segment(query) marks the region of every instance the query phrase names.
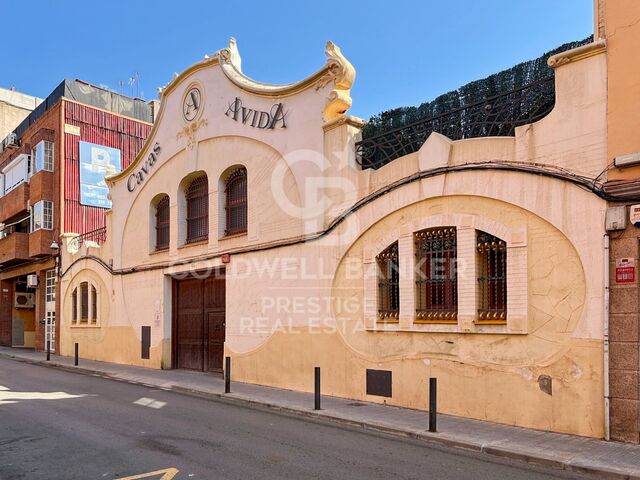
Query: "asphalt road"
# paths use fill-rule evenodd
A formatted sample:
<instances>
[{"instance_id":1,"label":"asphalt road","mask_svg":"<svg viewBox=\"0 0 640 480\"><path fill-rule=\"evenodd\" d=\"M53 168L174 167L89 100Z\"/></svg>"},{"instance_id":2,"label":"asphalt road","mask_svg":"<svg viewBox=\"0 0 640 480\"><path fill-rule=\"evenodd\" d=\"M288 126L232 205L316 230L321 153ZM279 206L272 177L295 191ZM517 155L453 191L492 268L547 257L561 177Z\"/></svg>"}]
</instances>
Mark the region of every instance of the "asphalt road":
<instances>
[{"instance_id":1,"label":"asphalt road","mask_svg":"<svg viewBox=\"0 0 640 480\"><path fill-rule=\"evenodd\" d=\"M584 478L562 472L458 450L356 430L190 396L0 358L0 480L32 480L117 479L170 468L178 469L150 477L179 480L196 479L380 479L510 479Z\"/></svg>"}]
</instances>

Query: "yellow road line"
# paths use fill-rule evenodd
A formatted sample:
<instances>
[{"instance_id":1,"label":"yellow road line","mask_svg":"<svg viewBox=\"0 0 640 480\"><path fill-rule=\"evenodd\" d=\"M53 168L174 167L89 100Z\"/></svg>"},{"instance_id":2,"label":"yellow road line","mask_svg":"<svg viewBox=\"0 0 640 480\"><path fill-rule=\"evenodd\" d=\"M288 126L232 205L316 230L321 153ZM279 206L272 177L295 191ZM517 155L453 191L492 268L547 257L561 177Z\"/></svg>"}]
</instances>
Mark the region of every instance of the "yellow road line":
<instances>
[{"instance_id":1,"label":"yellow road line","mask_svg":"<svg viewBox=\"0 0 640 480\"><path fill-rule=\"evenodd\" d=\"M133 476L123 477L115 480L136 480L153 477L158 475L163 474L163 476L156 480L169 480L173 479L178 472L178 469L171 467L173 468L169 468L152 472L140 474Z\"/></svg>"}]
</instances>

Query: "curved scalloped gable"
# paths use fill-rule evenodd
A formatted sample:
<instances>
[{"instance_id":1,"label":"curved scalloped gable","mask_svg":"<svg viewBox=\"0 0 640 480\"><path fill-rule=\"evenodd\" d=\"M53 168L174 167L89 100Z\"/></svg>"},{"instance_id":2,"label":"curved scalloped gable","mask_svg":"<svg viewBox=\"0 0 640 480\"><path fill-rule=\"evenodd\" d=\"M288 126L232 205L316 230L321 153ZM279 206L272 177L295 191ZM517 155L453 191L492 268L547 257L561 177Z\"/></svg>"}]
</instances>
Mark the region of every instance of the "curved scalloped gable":
<instances>
[{"instance_id":1,"label":"curved scalloped gable","mask_svg":"<svg viewBox=\"0 0 640 480\"><path fill-rule=\"evenodd\" d=\"M342 54L339 48L330 41L326 46L327 61L323 67L308 77L298 82L282 85L268 84L251 79L242 72L240 56L235 39L231 38L228 47L220 50L176 75L169 84L160 89L161 107L152 131L141 151L129 168L107 179L114 197L130 195L152 176L159 163L163 163L185 149L189 155L197 155L197 144L204 139L225 136L250 137L271 146L283 156L297 150L323 151L323 126L341 120L351 105L350 89L355 78L355 70ZM202 158L203 163L214 160Z\"/></svg>"}]
</instances>

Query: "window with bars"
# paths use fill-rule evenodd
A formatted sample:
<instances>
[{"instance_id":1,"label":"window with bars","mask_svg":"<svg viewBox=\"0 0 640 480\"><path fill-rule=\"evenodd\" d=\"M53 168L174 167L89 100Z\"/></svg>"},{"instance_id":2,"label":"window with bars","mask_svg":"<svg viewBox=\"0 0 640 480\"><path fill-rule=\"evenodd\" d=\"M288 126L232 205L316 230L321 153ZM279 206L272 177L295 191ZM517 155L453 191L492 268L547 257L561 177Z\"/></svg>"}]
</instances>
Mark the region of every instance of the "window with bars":
<instances>
[{"instance_id":1,"label":"window with bars","mask_svg":"<svg viewBox=\"0 0 640 480\"><path fill-rule=\"evenodd\" d=\"M400 300L399 289L399 266L398 243L394 242L376 257L378 268L378 319L385 321L398 321Z\"/></svg>"},{"instance_id":2,"label":"window with bars","mask_svg":"<svg viewBox=\"0 0 640 480\"><path fill-rule=\"evenodd\" d=\"M227 179L225 186L225 203L226 223L225 236L243 233L247 232L247 173L246 168L240 167L232 172Z\"/></svg>"},{"instance_id":3,"label":"window with bars","mask_svg":"<svg viewBox=\"0 0 640 480\"><path fill-rule=\"evenodd\" d=\"M478 322L492 322L505 323L507 310L507 253L506 242L497 237L481 231L476 231L476 237L478 296Z\"/></svg>"},{"instance_id":4,"label":"window with bars","mask_svg":"<svg viewBox=\"0 0 640 480\"><path fill-rule=\"evenodd\" d=\"M156 221L156 244L155 246L156 250L161 250L169 248L170 224L170 212L169 197L168 195L164 195L157 204L155 213Z\"/></svg>"},{"instance_id":5,"label":"window with bars","mask_svg":"<svg viewBox=\"0 0 640 480\"><path fill-rule=\"evenodd\" d=\"M78 299L77 288L73 290L72 295L72 322L75 323L77 322L77 311Z\"/></svg>"},{"instance_id":6,"label":"window with bars","mask_svg":"<svg viewBox=\"0 0 640 480\"><path fill-rule=\"evenodd\" d=\"M77 326L80 325L97 325L99 318L99 312L98 289L91 283L86 281L81 283L72 291L72 324Z\"/></svg>"},{"instance_id":7,"label":"window with bars","mask_svg":"<svg viewBox=\"0 0 640 480\"><path fill-rule=\"evenodd\" d=\"M208 201L208 181L206 175L202 175L191 181L186 190L186 200L187 214L186 218L187 228L186 242L191 243L208 239L208 218L209 214Z\"/></svg>"},{"instance_id":8,"label":"window with bars","mask_svg":"<svg viewBox=\"0 0 640 480\"><path fill-rule=\"evenodd\" d=\"M439 227L424 230L414 233L414 245L416 261L415 269L416 317L416 322L457 322L458 299L457 294L457 250L456 227Z\"/></svg>"},{"instance_id":9,"label":"window with bars","mask_svg":"<svg viewBox=\"0 0 640 480\"><path fill-rule=\"evenodd\" d=\"M97 324L97 293L96 289L92 284L91 287L91 313L90 315L91 319L91 323L95 324L96 322Z\"/></svg>"},{"instance_id":10,"label":"window with bars","mask_svg":"<svg viewBox=\"0 0 640 480\"><path fill-rule=\"evenodd\" d=\"M87 282L82 282L79 287L80 289L80 323L87 323L89 318L89 286Z\"/></svg>"}]
</instances>

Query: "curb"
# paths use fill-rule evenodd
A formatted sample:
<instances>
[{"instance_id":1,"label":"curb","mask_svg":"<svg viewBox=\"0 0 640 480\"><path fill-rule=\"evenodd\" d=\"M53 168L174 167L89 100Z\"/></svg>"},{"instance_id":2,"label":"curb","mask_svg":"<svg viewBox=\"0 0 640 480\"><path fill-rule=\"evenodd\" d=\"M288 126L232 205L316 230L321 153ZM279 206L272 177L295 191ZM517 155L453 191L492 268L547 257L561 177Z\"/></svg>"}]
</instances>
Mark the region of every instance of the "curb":
<instances>
[{"instance_id":1,"label":"curb","mask_svg":"<svg viewBox=\"0 0 640 480\"><path fill-rule=\"evenodd\" d=\"M236 395L232 392L228 394L212 392L207 392L179 386L166 387L116 376L110 373L79 366L71 366L52 361L38 360L17 356L0 351L0 358L6 358L24 363L58 369L73 373L97 376L111 380L169 391L179 394L236 405L240 405L259 410L277 412L288 416L303 417L318 422L334 424L391 435L397 437L409 438L435 445L475 452L522 462L533 465L543 466L574 473L597 475L616 480L640 480L640 475L629 474L617 469L611 469L577 464L542 456L536 456L515 451L492 444L482 445L475 443L444 437L441 433L417 432L369 422L349 419L333 414L284 406L266 402L262 402Z\"/></svg>"}]
</instances>

